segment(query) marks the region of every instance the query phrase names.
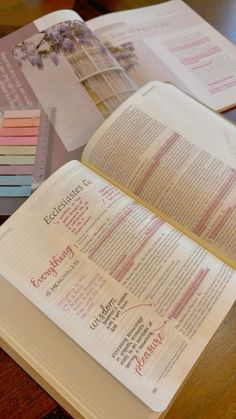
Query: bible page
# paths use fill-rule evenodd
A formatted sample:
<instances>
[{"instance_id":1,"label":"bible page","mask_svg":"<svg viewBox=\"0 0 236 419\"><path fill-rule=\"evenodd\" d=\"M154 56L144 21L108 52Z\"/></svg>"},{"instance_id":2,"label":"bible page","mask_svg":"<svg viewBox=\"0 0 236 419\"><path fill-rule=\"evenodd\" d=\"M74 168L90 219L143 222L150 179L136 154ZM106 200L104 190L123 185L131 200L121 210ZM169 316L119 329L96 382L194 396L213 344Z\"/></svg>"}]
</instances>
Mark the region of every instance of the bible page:
<instances>
[{"instance_id":1,"label":"bible page","mask_svg":"<svg viewBox=\"0 0 236 419\"><path fill-rule=\"evenodd\" d=\"M150 82L124 104L93 136L83 153L82 161L134 196L184 232L205 246L235 268L236 262L236 127L226 120L169 84L158 82Z\"/></svg>"},{"instance_id":2,"label":"bible page","mask_svg":"<svg viewBox=\"0 0 236 419\"><path fill-rule=\"evenodd\" d=\"M125 45L129 45L132 52L136 58L131 60L129 72L132 78L141 86L151 80L156 80L171 82L215 110L222 110L234 106L236 102L236 46L226 39L187 5L181 0L171 0L164 3L142 8L112 13L97 17L87 22L88 26L92 29L103 42L122 52ZM124 57L124 62L128 61Z\"/></svg>"},{"instance_id":3,"label":"bible page","mask_svg":"<svg viewBox=\"0 0 236 419\"><path fill-rule=\"evenodd\" d=\"M236 275L233 270L144 207L77 162L71 162L52 175L0 229L1 275L12 284L105 368L154 411L160 412L165 410L189 372L200 354L234 302L236 290Z\"/></svg>"}]
</instances>

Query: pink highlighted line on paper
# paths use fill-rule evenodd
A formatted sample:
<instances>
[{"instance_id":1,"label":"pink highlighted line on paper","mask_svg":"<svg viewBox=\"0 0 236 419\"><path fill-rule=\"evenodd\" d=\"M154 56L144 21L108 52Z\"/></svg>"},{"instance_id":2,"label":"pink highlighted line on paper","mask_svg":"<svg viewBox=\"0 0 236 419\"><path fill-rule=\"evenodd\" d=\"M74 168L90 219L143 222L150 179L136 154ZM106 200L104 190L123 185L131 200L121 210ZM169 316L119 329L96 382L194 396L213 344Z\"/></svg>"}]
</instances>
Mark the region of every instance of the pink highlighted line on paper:
<instances>
[{"instance_id":1,"label":"pink highlighted line on paper","mask_svg":"<svg viewBox=\"0 0 236 419\"><path fill-rule=\"evenodd\" d=\"M180 134L173 132L170 136L160 148L157 152L153 157L151 161L149 166L147 168L141 179L136 186L134 192L137 195L141 194L145 186L157 168L158 164L160 164L161 159L163 159L171 150L181 138Z\"/></svg>"},{"instance_id":2,"label":"pink highlighted line on paper","mask_svg":"<svg viewBox=\"0 0 236 419\"><path fill-rule=\"evenodd\" d=\"M168 319L174 318L176 319L180 314L186 306L189 301L199 287L203 280L209 272L209 268L204 268L206 269L200 269L196 274L181 297L180 298L176 303L173 308L168 315Z\"/></svg>"},{"instance_id":3,"label":"pink highlighted line on paper","mask_svg":"<svg viewBox=\"0 0 236 419\"><path fill-rule=\"evenodd\" d=\"M236 172L234 169L230 169L228 177L226 179L213 200L211 201L200 219L195 226L192 231L196 234L200 236L204 231L211 216L221 203L226 195L229 193L232 188L236 183Z\"/></svg>"},{"instance_id":4,"label":"pink highlighted line on paper","mask_svg":"<svg viewBox=\"0 0 236 419\"><path fill-rule=\"evenodd\" d=\"M123 278L128 272L131 269L135 262L135 259L142 250L146 244L149 240L164 223L164 221L158 218L156 219L155 217L154 221L150 224L144 234L144 238L140 240L137 247L134 250L130 255L126 254L121 255L111 268L109 274L114 277L117 281L121 281Z\"/></svg>"},{"instance_id":5,"label":"pink highlighted line on paper","mask_svg":"<svg viewBox=\"0 0 236 419\"><path fill-rule=\"evenodd\" d=\"M88 258L92 259L95 254L107 243L115 232L125 221L132 212L133 208L136 204L137 203L133 203L128 205L127 206L127 207L122 210L121 211L114 220L110 227L107 229L103 235L98 241L94 247L91 251Z\"/></svg>"},{"instance_id":6,"label":"pink highlighted line on paper","mask_svg":"<svg viewBox=\"0 0 236 419\"><path fill-rule=\"evenodd\" d=\"M215 239L225 225L229 220L236 208L236 205L235 205L227 208L226 209L222 215L213 226L210 231L208 235L209 238L211 239Z\"/></svg>"}]
</instances>

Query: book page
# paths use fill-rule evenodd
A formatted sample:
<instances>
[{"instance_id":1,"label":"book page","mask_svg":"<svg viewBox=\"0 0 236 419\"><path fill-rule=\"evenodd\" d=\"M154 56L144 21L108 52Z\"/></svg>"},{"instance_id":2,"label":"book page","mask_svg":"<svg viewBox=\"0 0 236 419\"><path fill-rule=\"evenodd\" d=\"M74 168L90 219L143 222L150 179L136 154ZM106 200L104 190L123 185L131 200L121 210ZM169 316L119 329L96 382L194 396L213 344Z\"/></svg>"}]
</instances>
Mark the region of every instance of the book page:
<instances>
[{"instance_id":1,"label":"book page","mask_svg":"<svg viewBox=\"0 0 236 419\"><path fill-rule=\"evenodd\" d=\"M153 6L110 14L95 18L88 22L89 27L93 30L102 41L118 49L127 44L132 47L136 57L130 70L130 74L140 86L151 80L169 81L215 110L222 110L236 105L236 46L232 44L219 33L183 2L179 0L173 0Z\"/></svg>"},{"instance_id":2,"label":"book page","mask_svg":"<svg viewBox=\"0 0 236 419\"><path fill-rule=\"evenodd\" d=\"M236 290L235 272L219 260L139 204L77 162L71 162L50 177L0 229L1 275L12 284L105 368L154 411L164 411L212 335L234 302Z\"/></svg>"},{"instance_id":3,"label":"book page","mask_svg":"<svg viewBox=\"0 0 236 419\"><path fill-rule=\"evenodd\" d=\"M40 104L48 115L50 122L50 158L48 172L51 173L67 161L73 159L80 159L82 150L90 137L109 114L131 94L136 90L136 84L128 75L111 51L107 48L96 38L83 20L74 11L58 11L38 19L18 31L0 40L0 106L4 107L19 108Z\"/></svg>"},{"instance_id":4,"label":"book page","mask_svg":"<svg viewBox=\"0 0 236 419\"><path fill-rule=\"evenodd\" d=\"M200 242L232 266L236 267L236 214L235 210L236 200L236 130L235 126L186 95L171 85L154 82L147 85L123 105L97 132L86 147L82 160L139 199L184 232Z\"/></svg>"}]
</instances>

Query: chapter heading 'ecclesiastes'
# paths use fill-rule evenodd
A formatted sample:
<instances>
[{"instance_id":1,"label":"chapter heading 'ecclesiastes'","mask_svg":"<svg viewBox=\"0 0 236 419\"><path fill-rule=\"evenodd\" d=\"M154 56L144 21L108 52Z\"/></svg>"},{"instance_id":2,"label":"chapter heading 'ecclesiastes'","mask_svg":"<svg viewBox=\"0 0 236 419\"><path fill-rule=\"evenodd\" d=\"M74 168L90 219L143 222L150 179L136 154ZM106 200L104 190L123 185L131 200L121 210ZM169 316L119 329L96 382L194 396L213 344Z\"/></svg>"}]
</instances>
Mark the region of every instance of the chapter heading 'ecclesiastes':
<instances>
[{"instance_id":1,"label":"chapter heading 'ecclesiastes'","mask_svg":"<svg viewBox=\"0 0 236 419\"><path fill-rule=\"evenodd\" d=\"M93 182L84 178L81 183L74 188L72 190L68 195L61 200L59 204L55 205L50 213L43 218L43 220L49 225L52 221L56 220L55 219L71 201L75 199L78 194L87 186Z\"/></svg>"}]
</instances>

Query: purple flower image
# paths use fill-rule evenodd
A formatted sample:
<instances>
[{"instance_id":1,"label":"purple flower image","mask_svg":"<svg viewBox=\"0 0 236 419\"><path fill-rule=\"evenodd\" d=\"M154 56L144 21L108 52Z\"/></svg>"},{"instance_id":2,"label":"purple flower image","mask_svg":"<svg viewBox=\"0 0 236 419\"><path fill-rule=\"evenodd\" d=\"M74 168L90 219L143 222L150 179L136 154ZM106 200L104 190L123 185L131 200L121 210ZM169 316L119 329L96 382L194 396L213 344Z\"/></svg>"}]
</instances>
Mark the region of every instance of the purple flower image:
<instances>
[{"instance_id":1,"label":"purple flower image","mask_svg":"<svg viewBox=\"0 0 236 419\"><path fill-rule=\"evenodd\" d=\"M76 89L83 87L88 95L104 118L110 114L137 89L136 83L127 74L137 63L134 46L130 41L115 48L110 43L102 44L98 38L91 32L84 22L75 20L59 23L14 46L12 50L13 55L16 61L22 68L23 72L30 75L31 80L37 85L39 78L36 72L44 70L46 84L50 80L53 73L61 82L65 71L71 71L74 73L68 83ZM56 72L54 66L59 66ZM24 63L29 65L24 67Z\"/></svg>"},{"instance_id":2,"label":"purple flower image","mask_svg":"<svg viewBox=\"0 0 236 419\"><path fill-rule=\"evenodd\" d=\"M25 41L16 45L12 50L12 52L17 62L20 66L25 62L29 62L33 67L42 70L44 66L44 61L49 58L55 66L59 64L59 56L62 52L63 55L68 55L73 53L78 45L88 47L96 43L100 51L104 55L111 54L117 61L121 67L128 71L134 67L137 63L133 45L129 42L118 47L114 47L109 44L103 45L95 36L86 25L84 22L78 21L69 21L57 24L43 31L41 40L36 44L31 41Z\"/></svg>"},{"instance_id":3,"label":"purple flower image","mask_svg":"<svg viewBox=\"0 0 236 419\"><path fill-rule=\"evenodd\" d=\"M57 54L53 52L49 54L49 57L55 65L58 65L59 63L59 59Z\"/></svg>"},{"instance_id":4,"label":"purple flower image","mask_svg":"<svg viewBox=\"0 0 236 419\"><path fill-rule=\"evenodd\" d=\"M62 48L64 52L69 52L69 53L73 52L75 48L74 49L74 45L72 41L68 38L64 39L64 40L62 44Z\"/></svg>"},{"instance_id":5,"label":"purple flower image","mask_svg":"<svg viewBox=\"0 0 236 419\"><path fill-rule=\"evenodd\" d=\"M135 54L135 50L133 45L131 42L127 42L117 47L113 47L111 44L107 43L106 42L105 46L111 53L121 66L122 67L127 71L131 70L133 68L137 65L137 57Z\"/></svg>"},{"instance_id":6,"label":"purple flower image","mask_svg":"<svg viewBox=\"0 0 236 419\"><path fill-rule=\"evenodd\" d=\"M36 66L38 69L42 70L43 68L43 61L41 56L34 55L30 57L30 64L31 62L32 66Z\"/></svg>"},{"instance_id":7,"label":"purple flower image","mask_svg":"<svg viewBox=\"0 0 236 419\"><path fill-rule=\"evenodd\" d=\"M59 61L58 55L62 53L66 55L71 53L74 51L76 43L85 44L89 45L92 40L96 39L92 33L83 22L77 21L70 21L66 22L60 23L42 32L42 39L36 44L30 41L25 41L16 45L12 50L14 56L19 65L23 65L23 62L28 61L34 68L43 69L43 63L45 59L50 58L55 65L58 65Z\"/></svg>"}]
</instances>

